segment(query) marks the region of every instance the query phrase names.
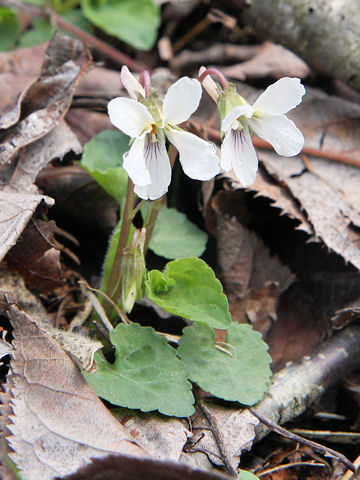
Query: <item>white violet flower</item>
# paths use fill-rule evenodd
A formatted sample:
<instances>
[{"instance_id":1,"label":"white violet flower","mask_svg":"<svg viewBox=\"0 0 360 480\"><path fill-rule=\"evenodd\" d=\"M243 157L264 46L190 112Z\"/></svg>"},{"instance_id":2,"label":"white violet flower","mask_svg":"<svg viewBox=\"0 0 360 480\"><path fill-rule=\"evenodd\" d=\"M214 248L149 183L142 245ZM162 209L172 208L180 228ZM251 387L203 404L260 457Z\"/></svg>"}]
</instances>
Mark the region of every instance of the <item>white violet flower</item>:
<instances>
[{"instance_id":1,"label":"white violet flower","mask_svg":"<svg viewBox=\"0 0 360 480\"><path fill-rule=\"evenodd\" d=\"M181 78L170 87L165 95L161 111L157 102L157 96L153 93L145 97L144 89L124 66L121 73L121 79L131 98L118 97L110 101L108 105L108 111L112 124L131 137L131 146L129 151L124 154L123 163L124 168L135 185L134 191L142 199L157 199L166 193L171 180L171 167L165 144L166 137L175 146L179 153L179 159L185 173L191 178L201 180L209 180L219 172L219 160L215 152L215 146L196 136L176 126L187 120L198 107L202 92L201 86L198 80L185 77Z\"/></svg>"},{"instance_id":2,"label":"white violet flower","mask_svg":"<svg viewBox=\"0 0 360 480\"><path fill-rule=\"evenodd\" d=\"M293 121L287 118L284 114L297 106L305 93L305 89L298 78L284 77L268 87L259 97L252 106L237 93L234 85L226 83L220 91L217 100L221 121L221 130L224 136L221 148L220 167L226 171L233 170L244 187L251 185L255 180L258 167L258 158L250 137L254 133L272 145L276 152L280 155L288 157L296 155L302 150L304 143L304 137ZM214 81L212 85L203 81L205 90L212 89L208 92L214 99L215 95ZM200 72L200 77L206 70L202 68ZM219 71L219 78L223 77Z\"/></svg>"}]
</instances>

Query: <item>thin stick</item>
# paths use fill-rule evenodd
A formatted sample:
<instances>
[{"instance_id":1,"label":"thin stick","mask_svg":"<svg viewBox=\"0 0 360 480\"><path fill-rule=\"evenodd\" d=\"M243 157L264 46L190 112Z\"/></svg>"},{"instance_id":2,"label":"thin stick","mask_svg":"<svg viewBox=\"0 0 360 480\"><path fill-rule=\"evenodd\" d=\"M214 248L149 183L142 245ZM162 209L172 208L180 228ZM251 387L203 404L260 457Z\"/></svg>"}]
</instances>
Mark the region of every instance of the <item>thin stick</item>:
<instances>
[{"instance_id":1,"label":"thin stick","mask_svg":"<svg viewBox=\"0 0 360 480\"><path fill-rule=\"evenodd\" d=\"M132 59L132 58L116 49L109 44L89 33L84 31L67 21L53 10L49 9L44 10L33 6L34 5L27 5L16 0L0 0L0 5L16 8L21 11L49 20L53 20L56 25L74 35L80 39L86 44L110 58L115 62L121 65L126 65L131 69L137 72L150 69L145 65Z\"/></svg>"},{"instance_id":2,"label":"thin stick","mask_svg":"<svg viewBox=\"0 0 360 480\"><path fill-rule=\"evenodd\" d=\"M231 475L236 478L238 477L237 471L233 468L231 464L231 460L228 458L226 450L223 447L224 441L221 433L219 429L216 421L213 417L212 413L208 408L203 400L197 398L197 403L202 411L208 422L210 426L221 455L222 460L226 468L227 472Z\"/></svg>"},{"instance_id":3,"label":"thin stick","mask_svg":"<svg viewBox=\"0 0 360 480\"><path fill-rule=\"evenodd\" d=\"M322 445L297 435L274 423L269 419L263 416L254 409L249 407L249 411L265 425L271 430L278 433L286 438L297 442L303 445L307 446L320 453L327 457L335 459L346 465L349 470L356 474L358 470L356 466L344 455L332 449L325 447Z\"/></svg>"}]
</instances>

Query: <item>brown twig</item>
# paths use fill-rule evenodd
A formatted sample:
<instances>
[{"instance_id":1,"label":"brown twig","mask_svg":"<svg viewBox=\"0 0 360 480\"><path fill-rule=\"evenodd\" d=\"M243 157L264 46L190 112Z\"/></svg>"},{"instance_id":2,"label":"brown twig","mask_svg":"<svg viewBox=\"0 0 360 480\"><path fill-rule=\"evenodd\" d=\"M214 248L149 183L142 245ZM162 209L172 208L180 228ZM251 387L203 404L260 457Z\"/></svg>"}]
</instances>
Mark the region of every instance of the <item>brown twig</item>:
<instances>
[{"instance_id":1,"label":"brown twig","mask_svg":"<svg viewBox=\"0 0 360 480\"><path fill-rule=\"evenodd\" d=\"M84 31L67 21L53 10L49 9L44 10L37 7L20 2L16 0L0 0L0 5L15 8L31 15L51 20L59 27L74 35L83 41L83 43L102 53L115 62L121 65L126 65L131 69L137 72L140 72L145 69L150 70L147 66L140 63L113 47L109 44L89 33Z\"/></svg>"},{"instance_id":2,"label":"brown twig","mask_svg":"<svg viewBox=\"0 0 360 480\"><path fill-rule=\"evenodd\" d=\"M309 447L325 456L335 459L347 466L347 468L356 474L358 470L356 466L344 455L334 450L312 441L295 434L276 424L269 419L265 417L252 408L249 408L249 411L265 425L271 430L289 439L297 442L301 444Z\"/></svg>"},{"instance_id":3,"label":"brown twig","mask_svg":"<svg viewBox=\"0 0 360 480\"><path fill-rule=\"evenodd\" d=\"M223 446L224 442L221 432L218 427L216 420L210 410L202 399L197 399L197 403L207 420L210 426L221 455L221 458L224 464L226 469L229 474L236 478L238 477L237 471L233 468L231 460L228 457L226 450Z\"/></svg>"},{"instance_id":4,"label":"brown twig","mask_svg":"<svg viewBox=\"0 0 360 480\"><path fill-rule=\"evenodd\" d=\"M340 152L336 152L332 151L319 149L305 146L300 153L302 153L320 158L331 160L341 163L351 165L356 167L360 167L360 159L354 158ZM220 141L221 139L221 134L219 130L214 128L209 127L201 122L192 120L191 119L191 123L199 130L204 130L208 135L212 139ZM252 141L255 147L268 150L273 150L273 147L267 142L257 137L253 137Z\"/></svg>"}]
</instances>

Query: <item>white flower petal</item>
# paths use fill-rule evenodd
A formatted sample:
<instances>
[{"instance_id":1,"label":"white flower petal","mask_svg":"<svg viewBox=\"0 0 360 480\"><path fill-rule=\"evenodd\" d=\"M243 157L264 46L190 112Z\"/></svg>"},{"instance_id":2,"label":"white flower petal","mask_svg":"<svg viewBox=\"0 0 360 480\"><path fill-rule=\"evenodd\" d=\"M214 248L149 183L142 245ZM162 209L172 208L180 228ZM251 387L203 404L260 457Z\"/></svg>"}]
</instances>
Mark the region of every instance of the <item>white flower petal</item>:
<instances>
[{"instance_id":1,"label":"white flower petal","mask_svg":"<svg viewBox=\"0 0 360 480\"><path fill-rule=\"evenodd\" d=\"M237 134L237 130L229 129L225 134L221 145L220 162L220 168L226 172L232 170L232 163L234 155L235 148L234 141L234 134Z\"/></svg>"},{"instance_id":2,"label":"white flower petal","mask_svg":"<svg viewBox=\"0 0 360 480\"><path fill-rule=\"evenodd\" d=\"M251 117L253 113L253 107L250 105L242 105L236 107L228 113L225 117L222 122L221 129L224 132L226 132L232 128L233 124L238 118L242 116ZM237 129L238 125L236 125Z\"/></svg>"},{"instance_id":3,"label":"white flower petal","mask_svg":"<svg viewBox=\"0 0 360 480\"><path fill-rule=\"evenodd\" d=\"M187 77L183 77L170 86L164 98L163 105L163 125L169 124L176 125L186 121L197 108L200 102L202 91L201 85L199 81L195 79L191 79Z\"/></svg>"},{"instance_id":4,"label":"white flower petal","mask_svg":"<svg viewBox=\"0 0 360 480\"><path fill-rule=\"evenodd\" d=\"M140 198L154 200L161 197L167 192L171 179L171 167L164 140L158 138L158 142L153 142L149 134L145 139L145 145L144 152L146 168L150 175L151 182L147 185L143 186L135 183L134 191Z\"/></svg>"},{"instance_id":5,"label":"white flower petal","mask_svg":"<svg viewBox=\"0 0 360 480\"><path fill-rule=\"evenodd\" d=\"M108 113L111 121L114 126L121 130L126 134L133 138L138 137L146 130L151 131L151 125L154 121L152 116L148 111L145 106L131 99L121 97L117 97L109 102L108 107Z\"/></svg>"},{"instance_id":6,"label":"white flower petal","mask_svg":"<svg viewBox=\"0 0 360 480\"><path fill-rule=\"evenodd\" d=\"M145 153L145 144L146 138L149 135L145 133L139 137L135 139L129 151L124 154L123 159L123 167L127 172L129 176L135 185L139 185L143 186L151 183L150 173L149 172L146 165L144 151Z\"/></svg>"},{"instance_id":7,"label":"white flower petal","mask_svg":"<svg viewBox=\"0 0 360 480\"><path fill-rule=\"evenodd\" d=\"M145 92L143 87L142 86L131 73L128 68L127 66L123 66L121 70L120 77L122 83L124 87L127 91L129 95L132 99L137 100L137 96L136 93L138 93L144 97L145 97Z\"/></svg>"},{"instance_id":8,"label":"white flower petal","mask_svg":"<svg viewBox=\"0 0 360 480\"><path fill-rule=\"evenodd\" d=\"M243 186L246 187L252 184L255 180L258 167L258 160L256 152L252 143L248 128L245 128L241 130L230 130L225 137L221 147L221 167L225 170L229 170L232 168Z\"/></svg>"},{"instance_id":9,"label":"white flower petal","mask_svg":"<svg viewBox=\"0 0 360 480\"><path fill-rule=\"evenodd\" d=\"M219 94L217 89L217 85L215 81L209 76L211 75L207 75L203 81L201 82L203 87L216 104L219 97ZM206 70L206 69L203 65L199 70L199 78Z\"/></svg>"},{"instance_id":10,"label":"white flower petal","mask_svg":"<svg viewBox=\"0 0 360 480\"><path fill-rule=\"evenodd\" d=\"M179 153L179 159L185 174L194 179L203 180L209 180L219 173L219 160L216 154L216 150L214 145L188 132L170 128L166 128L165 133L171 143L175 146Z\"/></svg>"},{"instance_id":11,"label":"white flower petal","mask_svg":"<svg viewBox=\"0 0 360 480\"><path fill-rule=\"evenodd\" d=\"M277 153L287 157L297 155L302 150L304 143L304 137L300 131L290 119L283 115L272 115L263 115L260 117L254 117L248 120L249 125L258 136L272 145Z\"/></svg>"},{"instance_id":12,"label":"white flower petal","mask_svg":"<svg viewBox=\"0 0 360 480\"><path fill-rule=\"evenodd\" d=\"M283 114L296 107L301 101L302 97L306 92L304 86L300 83L300 79L296 78L284 77L268 87L259 97L253 106L255 111L258 110L271 114Z\"/></svg>"}]
</instances>

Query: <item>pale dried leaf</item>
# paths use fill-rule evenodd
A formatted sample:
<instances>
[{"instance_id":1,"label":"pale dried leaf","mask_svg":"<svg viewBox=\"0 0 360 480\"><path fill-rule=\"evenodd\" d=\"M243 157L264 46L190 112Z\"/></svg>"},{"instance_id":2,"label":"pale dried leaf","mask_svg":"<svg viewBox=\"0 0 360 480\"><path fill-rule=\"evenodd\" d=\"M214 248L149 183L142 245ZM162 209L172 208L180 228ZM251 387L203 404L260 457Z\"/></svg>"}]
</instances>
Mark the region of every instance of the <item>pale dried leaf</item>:
<instances>
[{"instance_id":1,"label":"pale dried leaf","mask_svg":"<svg viewBox=\"0 0 360 480\"><path fill-rule=\"evenodd\" d=\"M5 333L7 333L3 331L2 339L0 339L0 360L5 356L11 353L12 351L12 345L8 343L5 339ZM1 361L0 364L1 366Z\"/></svg>"},{"instance_id":2,"label":"pale dried leaf","mask_svg":"<svg viewBox=\"0 0 360 480\"><path fill-rule=\"evenodd\" d=\"M12 396L11 404L13 413L7 426L12 434L8 439L9 444L14 451L10 456L16 463L27 480L47 480L57 475L62 476L70 473L90 462L90 458L102 458L110 453L143 456L147 454L134 440L126 430L108 411L85 381L75 365L47 332L37 326L34 320L15 305L10 305L8 314L13 326L14 348L10 374L6 386Z\"/></svg>"},{"instance_id":3,"label":"pale dried leaf","mask_svg":"<svg viewBox=\"0 0 360 480\"><path fill-rule=\"evenodd\" d=\"M68 153L72 151L76 154L82 153L82 148L78 140L65 121L61 121L55 128L44 137L35 142L28 147L21 151L18 157L16 169L10 180L12 190L22 191L27 191L35 181L40 171L45 168L49 162L56 158L61 159Z\"/></svg>"},{"instance_id":4,"label":"pale dried leaf","mask_svg":"<svg viewBox=\"0 0 360 480\"><path fill-rule=\"evenodd\" d=\"M57 329L52 324L45 309L37 297L34 296L26 287L23 278L17 273L13 272L9 272L4 263L0 265L0 276L2 289L12 295L8 303L15 303L28 314L39 327L50 335L74 360L83 369L88 370L92 367L94 354L98 350L103 346L101 342L93 340L80 334ZM5 313L9 305L2 305L2 310Z\"/></svg>"},{"instance_id":5,"label":"pale dried leaf","mask_svg":"<svg viewBox=\"0 0 360 480\"><path fill-rule=\"evenodd\" d=\"M18 109L11 110L17 102L18 97L21 92L25 92L30 85L39 75L41 71L41 67L42 59L46 49L46 45L42 44L32 48L20 49L16 49L10 52L0 52L0 82L2 86L2 94L0 98L0 114L7 112L12 111L12 115L8 116L6 122L2 118L1 123L3 129L16 121L19 115Z\"/></svg>"},{"instance_id":6,"label":"pale dried leaf","mask_svg":"<svg viewBox=\"0 0 360 480\"><path fill-rule=\"evenodd\" d=\"M239 222L235 216L231 217L231 202L225 202L223 198L230 198L232 194L219 192L211 203L216 213L217 225L218 253L218 263L222 272L221 277L229 299L230 310L235 321L242 322L251 321L255 328L265 334L271 324L271 319L276 319L276 311L279 298L282 292L286 290L295 279L295 277L287 266L282 263L276 255L272 255L261 239ZM240 203L237 208L240 212Z\"/></svg>"},{"instance_id":7,"label":"pale dried leaf","mask_svg":"<svg viewBox=\"0 0 360 480\"><path fill-rule=\"evenodd\" d=\"M31 193L14 193L7 191L0 191L0 260L2 260L6 254L15 243L37 208L41 202L45 202L49 206L53 205L54 201L50 198L45 196Z\"/></svg>"},{"instance_id":8,"label":"pale dried leaf","mask_svg":"<svg viewBox=\"0 0 360 480\"><path fill-rule=\"evenodd\" d=\"M138 442L148 450L152 457L165 460L179 461L184 446L191 435L190 431L186 427L184 421L178 418L171 418L152 413L142 413L140 412L135 415L131 415L128 411L124 413L120 411L116 416Z\"/></svg>"},{"instance_id":9,"label":"pale dried leaf","mask_svg":"<svg viewBox=\"0 0 360 480\"><path fill-rule=\"evenodd\" d=\"M1 117L0 124L0 129L8 129L2 134L0 154L0 164L9 163L20 149L45 135L56 126L66 113L70 106L78 78L86 64L81 65L85 55L85 48L79 40L70 39L59 33L55 33L45 54L40 78L35 82L19 97L18 104L9 112Z\"/></svg>"},{"instance_id":10,"label":"pale dried leaf","mask_svg":"<svg viewBox=\"0 0 360 480\"><path fill-rule=\"evenodd\" d=\"M302 78L306 78L310 73L310 69L302 59L289 50L280 45L274 44L270 42L265 42L256 53L254 57L247 61L226 67L222 67L222 71L225 75L237 80L254 79L266 77L271 77L277 79L286 76Z\"/></svg>"},{"instance_id":11,"label":"pale dried leaf","mask_svg":"<svg viewBox=\"0 0 360 480\"><path fill-rule=\"evenodd\" d=\"M272 207L280 209L280 215L284 214L299 221L299 224L296 229L305 231L309 236L313 236L314 234L313 228L300 208L299 204L294 198L288 190L273 180L271 180L267 174L260 169L254 183L249 188L249 190L257 192L255 196L263 196L272 200ZM230 179L236 182L236 179L232 170L229 174Z\"/></svg>"},{"instance_id":12,"label":"pale dried leaf","mask_svg":"<svg viewBox=\"0 0 360 480\"><path fill-rule=\"evenodd\" d=\"M236 470L238 466L241 453L251 449L255 436L255 428L259 423L258 419L251 414L247 409L243 410L234 408L213 405L209 403L207 408L211 416L212 423L216 423L217 427L221 434L221 443L222 449L226 451L226 455L232 467ZM192 455L200 454L208 456L214 465L223 466L222 456L217 442L212 432L208 421L201 411L198 410L192 422L194 435L187 451ZM194 450L192 454L192 444Z\"/></svg>"}]
</instances>

